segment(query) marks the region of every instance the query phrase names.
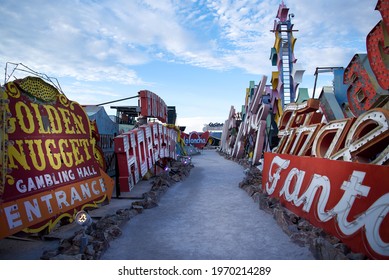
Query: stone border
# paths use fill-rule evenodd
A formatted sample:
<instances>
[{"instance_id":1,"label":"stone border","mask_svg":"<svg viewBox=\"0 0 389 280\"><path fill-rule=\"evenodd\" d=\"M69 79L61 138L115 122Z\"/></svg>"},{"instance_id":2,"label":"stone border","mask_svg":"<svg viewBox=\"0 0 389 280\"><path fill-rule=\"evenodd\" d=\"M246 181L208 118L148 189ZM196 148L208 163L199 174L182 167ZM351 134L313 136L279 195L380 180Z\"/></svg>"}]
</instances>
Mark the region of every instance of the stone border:
<instances>
[{"instance_id":1,"label":"stone border","mask_svg":"<svg viewBox=\"0 0 389 280\"><path fill-rule=\"evenodd\" d=\"M173 161L169 171L153 177L151 190L143 194L143 199L133 202L129 208L121 209L117 210L115 214L108 215L96 221L85 229L78 230L72 237L60 240L58 249L46 251L42 254L40 259L45 260L98 260L109 247L109 243L113 240L121 236L122 232L121 227L123 224L144 211L144 209L148 209L156 207L162 195L175 183L183 180L190 174L190 170L194 167L192 164L185 164L179 161Z\"/></svg>"},{"instance_id":2,"label":"stone border","mask_svg":"<svg viewBox=\"0 0 389 280\"><path fill-rule=\"evenodd\" d=\"M245 168L245 178L239 183L239 187L247 192L250 197L258 204L260 209L273 216L277 223L286 234L297 244L304 247L308 247L316 259L321 260L365 260L369 258L362 254L352 252L348 246L335 237L326 233L321 229L312 225L306 220L294 214L294 213L282 206L277 198L269 197L267 193L262 190L262 173L258 168L251 166L247 160L243 159L238 160L224 153L219 151L219 154L225 158L236 162Z\"/></svg>"}]
</instances>

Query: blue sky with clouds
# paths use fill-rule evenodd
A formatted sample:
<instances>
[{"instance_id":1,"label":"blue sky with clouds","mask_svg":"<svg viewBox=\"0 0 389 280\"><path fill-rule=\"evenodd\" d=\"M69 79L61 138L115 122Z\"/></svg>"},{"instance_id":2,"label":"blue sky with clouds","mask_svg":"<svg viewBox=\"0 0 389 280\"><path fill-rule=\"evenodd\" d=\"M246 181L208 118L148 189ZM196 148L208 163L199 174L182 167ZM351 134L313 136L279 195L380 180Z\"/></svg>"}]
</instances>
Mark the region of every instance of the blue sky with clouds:
<instances>
[{"instance_id":1,"label":"blue sky with clouds","mask_svg":"<svg viewBox=\"0 0 389 280\"><path fill-rule=\"evenodd\" d=\"M139 90L147 89L159 95L167 105L176 106L178 116L177 125L187 126L187 133L194 130L201 131L206 122L224 122L232 105L238 108L244 103L245 90L251 80L258 83L265 74L270 84L271 71L276 71L269 60L270 49L274 44L274 33L270 32L281 0L142 0L52 0L1 0L0 17L2 21L0 29L0 64L4 69L6 62L21 63L37 71L56 78L67 97L82 104L95 104L136 95ZM293 21L296 39L295 56L305 71L301 87L306 87L312 92L315 68L325 66L341 66L346 67L355 53L366 53L366 36L381 18L380 13L374 10L377 0L284 0L290 12L296 14ZM106 110L110 115L115 113L109 106L138 105L135 99L106 105ZM332 75L320 75L318 86L331 85Z\"/></svg>"}]
</instances>

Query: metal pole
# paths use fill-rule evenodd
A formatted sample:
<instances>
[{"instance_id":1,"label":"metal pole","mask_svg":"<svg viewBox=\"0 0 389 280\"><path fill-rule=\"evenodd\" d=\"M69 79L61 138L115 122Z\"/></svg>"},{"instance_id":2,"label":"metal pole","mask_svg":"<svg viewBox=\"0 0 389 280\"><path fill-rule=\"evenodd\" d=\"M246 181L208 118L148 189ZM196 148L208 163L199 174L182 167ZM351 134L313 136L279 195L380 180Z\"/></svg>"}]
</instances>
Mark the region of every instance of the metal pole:
<instances>
[{"instance_id":1,"label":"metal pole","mask_svg":"<svg viewBox=\"0 0 389 280\"><path fill-rule=\"evenodd\" d=\"M315 93L317 81L318 75L318 68L317 66L315 73L315 80L314 85L313 94L312 98L314 99L315 97Z\"/></svg>"},{"instance_id":2,"label":"metal pole","mask_svg":"<svg viewBox=\"0 0 389 280\"><path fill-rule=\"evenodd\" d=\"M103 103L98 104L95 106L100 106L108 104L122 101L131 99L139 97L139 95L135 95L137 96L134 96L126 98L116 100Z\"/></svg>"}]
</instances>

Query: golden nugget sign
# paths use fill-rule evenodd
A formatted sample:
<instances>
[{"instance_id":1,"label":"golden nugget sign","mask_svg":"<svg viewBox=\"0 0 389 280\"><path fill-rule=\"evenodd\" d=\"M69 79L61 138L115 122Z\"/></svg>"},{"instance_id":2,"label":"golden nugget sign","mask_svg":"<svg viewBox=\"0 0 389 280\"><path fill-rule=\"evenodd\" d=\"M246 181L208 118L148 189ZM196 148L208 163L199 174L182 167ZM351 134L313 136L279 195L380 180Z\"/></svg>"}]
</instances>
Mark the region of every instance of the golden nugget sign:
<instances>
[{"instance_id":1,"label":"golden nugget sign","mask_svg":"<svg viewBox=\"0 0 389 280\"><path fill-rule=\"evenodd\" d=\"M8 83L1 90L1 104L3 113L1 119L1 145L0 224L0 239L22 230L29 232L39 231L45 228L51 229L62 217L72 217L77 210L90 206L95 206L99 202L111 197L113 182L111 178L101 170L98 161L98 152L87 115L79 104L69 100L55 88L36 77L29 77Z\"/></svg>"}]
</instances>

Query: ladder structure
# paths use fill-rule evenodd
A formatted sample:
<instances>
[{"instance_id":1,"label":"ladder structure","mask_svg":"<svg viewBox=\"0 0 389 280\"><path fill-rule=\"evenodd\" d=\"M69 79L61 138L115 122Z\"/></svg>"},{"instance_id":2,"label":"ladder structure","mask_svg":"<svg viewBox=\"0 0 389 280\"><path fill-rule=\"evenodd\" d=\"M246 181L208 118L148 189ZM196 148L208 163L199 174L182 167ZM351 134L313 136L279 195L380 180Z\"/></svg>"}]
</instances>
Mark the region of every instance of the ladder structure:
<instances>
[{"instance_id":1,"label":"ladder structure","mask_svg":"<svg viewBox=\"0 0 389 280\"><path fill-rule=\"evenodd\" d=\"M282 0L282 2L279 7L274 23L274 27L271 31L275 33L276 40L274 46L271 50L271 57L270 57L273 66L277 66L278 70L277 72L273 72L273 89L277 89L280 97L279 101L282 108L291 103L295 102L296 95L295 91L299 82L294 80L294 65L296 61L294 57L293 51L295 39L293 36L293 31L298 31L293 29L292 19L295 14L289 14L289 10Z\"/></svg>"},{"instance_id":2,"label":"ladder structure","mask_svg":"<svg viewBox=\"0 0 389 280\"><path fill-rule=\"evenodd\" d=\"M290 48L288 24L280 24L281 50L281 55L282 53L281 62L281 77L283 85L283 104L284 106L292 102L294 102L294 98L292 97L291 74L291 67Z\"/></svg>"}]
</instances>

